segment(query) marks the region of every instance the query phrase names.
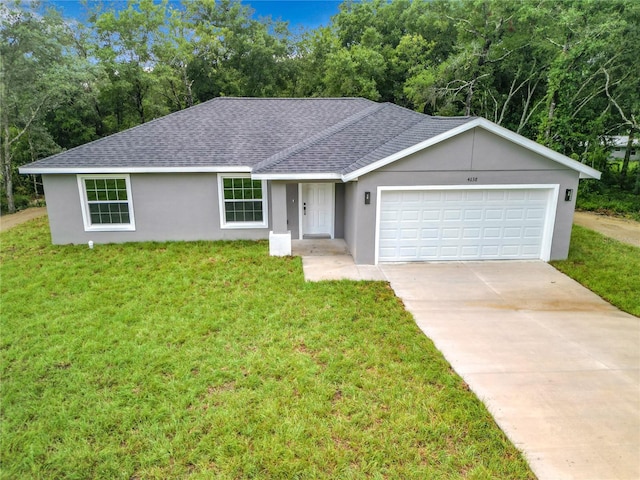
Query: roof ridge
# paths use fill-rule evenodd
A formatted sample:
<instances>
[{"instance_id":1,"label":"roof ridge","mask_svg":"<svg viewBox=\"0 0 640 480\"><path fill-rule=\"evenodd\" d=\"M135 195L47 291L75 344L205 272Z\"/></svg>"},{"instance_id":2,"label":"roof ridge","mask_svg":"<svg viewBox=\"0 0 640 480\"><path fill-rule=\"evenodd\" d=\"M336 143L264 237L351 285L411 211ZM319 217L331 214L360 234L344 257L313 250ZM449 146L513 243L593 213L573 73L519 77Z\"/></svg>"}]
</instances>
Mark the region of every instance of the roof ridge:
<instances>
[{"instance_id":1,"label":"roof ridge","mask_svg":"<svg viewBox=\"0 0 640 480\"><path fill-rule=\"evenodd\" d=\"M336 100L352 100L365 101L378 104L378 103L363 97L353 97L349 96L345 97L280 97L267 97L235 96L220 96L213 99L234 100L263 100L267 101L280 100L298 100L302 101L317 100L335 101Z\"/></svg>"},{"instance_id":2,"label":"roof ridge","mask_svg":"<svg viewBox=\"0 0 640 480\"><path fill-rule=\"evenodd\" d=\"M257 172L265 168L274 166L281 162L291 155L301 151L343 130L349 126L375 113L388 106L388 103L373 103L375 104L360 111L308 138L298 143L280 151L258 163L253 166L252 171Z\"/></svg>"}]
</instances>

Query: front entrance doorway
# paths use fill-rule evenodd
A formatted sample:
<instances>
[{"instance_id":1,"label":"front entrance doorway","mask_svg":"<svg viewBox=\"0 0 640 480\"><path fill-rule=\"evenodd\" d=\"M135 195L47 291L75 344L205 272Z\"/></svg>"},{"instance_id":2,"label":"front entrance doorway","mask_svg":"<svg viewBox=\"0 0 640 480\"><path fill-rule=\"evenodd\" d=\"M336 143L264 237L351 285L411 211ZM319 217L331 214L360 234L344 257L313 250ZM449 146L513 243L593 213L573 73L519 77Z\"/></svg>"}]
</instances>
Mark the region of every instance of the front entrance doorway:
<instances>
[{"instance_id":1,"label":"front entrance doorway","mask_svg":"<svg viewBox=\"0 0 640 480\"><path fill-rule=\"evenodd\" d=\"M300 215L301 219L300 224L300 238L334 238L334 184L330 183L304 183L300 185Z\"/></svg>"}]
</instances>

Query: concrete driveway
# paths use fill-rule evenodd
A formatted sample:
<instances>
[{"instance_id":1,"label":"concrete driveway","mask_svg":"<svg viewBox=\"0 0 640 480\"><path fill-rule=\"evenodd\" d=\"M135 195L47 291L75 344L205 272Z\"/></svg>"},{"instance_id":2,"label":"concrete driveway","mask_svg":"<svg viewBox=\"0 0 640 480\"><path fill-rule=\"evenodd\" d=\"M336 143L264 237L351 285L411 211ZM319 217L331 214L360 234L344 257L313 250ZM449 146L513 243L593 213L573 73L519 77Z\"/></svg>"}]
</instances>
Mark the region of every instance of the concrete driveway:
<instances>
[{"instance_id":1,"label":"concrete driveway","mask_svg":"<svg viewBox=\"0 0 640 480\"><path fill-rule=\"evenodd\" d=\"M620 311L544 262L458 262L452 263L385 265L379 267L425 334L432 339L454 368L487 406L497 422L517 447L523 450L534 472L541 480L582 479L640 479L640 319Z\"/></svg>"}]
</instances>

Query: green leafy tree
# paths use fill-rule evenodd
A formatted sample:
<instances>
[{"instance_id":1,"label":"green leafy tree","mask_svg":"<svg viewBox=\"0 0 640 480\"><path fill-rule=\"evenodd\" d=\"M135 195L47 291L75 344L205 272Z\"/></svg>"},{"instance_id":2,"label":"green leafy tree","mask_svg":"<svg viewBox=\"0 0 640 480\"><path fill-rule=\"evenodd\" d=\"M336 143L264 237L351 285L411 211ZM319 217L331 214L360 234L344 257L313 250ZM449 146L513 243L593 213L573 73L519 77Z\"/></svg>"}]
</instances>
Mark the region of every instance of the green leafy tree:
<instances>
[{"instance_id":1,"label":"green leafy tree","mask_svg":"<svg viewBox=\"0 0 640 480\"><path fill-rule=\"evenodd\" d=\"M32 145L31 152L38 152L38 156L55 151L57 147L52 141L51 133L43 126L46 113L69 101L81 92L88 79L88 65L72 54L74 43L69 27L55 11L49 9L41 16L32 11L21 9L18 4L0 6L0 163L2 171L2 184L9 213L15 211L14 186L18 165L34 158L25 154L25 138Z\"/></svg>"},{"instance_id":2,"label":"green leafy tree","mask_svg":"<svg viewBox=\"0 0 640 480\"><path fill-rule=\"evenodd\" d=\"M187 72L193 81L193 94L201 101L222 95L261 96L277 96L290 91L294 80L289 76L292 72L290 60L293 54L293 50L287 25L282 22L274 22L269 18L259 21L252 18L253 12L250 8L234 0L197 0L186 4L186 18L192 32L192 43L195 53Z\"/></svg>"}]
</instances>

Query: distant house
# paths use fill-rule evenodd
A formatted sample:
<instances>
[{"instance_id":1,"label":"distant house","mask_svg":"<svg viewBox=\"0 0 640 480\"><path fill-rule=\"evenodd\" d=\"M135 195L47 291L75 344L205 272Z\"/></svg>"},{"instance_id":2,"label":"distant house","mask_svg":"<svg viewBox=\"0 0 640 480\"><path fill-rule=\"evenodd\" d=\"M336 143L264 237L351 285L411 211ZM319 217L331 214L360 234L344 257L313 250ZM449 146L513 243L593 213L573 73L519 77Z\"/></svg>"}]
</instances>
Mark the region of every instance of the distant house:
<instances>
[{"instance_id":1,"label":"distant house","mask_svg":"<svg viewBox=\"0 0 640 480\"><path fill-rule=\"evenodd\" d=\"M627 149L629 138L628 136L614 136L610 137L611 141L610 158L616 160L620 159L624 159ZM635 138L632 147L630 156L630 160L633 161L640 160L640 138Z\"/></svg>"},{"instance_id":2,"label":"distant house","mask_svg":"<svg viewBox=\"0 0 640 480\"><path fill-rule=\"evenodd\" d=\"M218 98L19 168L22 174L42 174L53 244L186 240L269 239L270 254L286 255L291 253L291 239L344 238L357 264L437 260L560 259L567 257L577 188L579 178L599 178L601 173L487 120L473 117L431 117L388 103L376 103L362 98L304 99Z\"/></svg>"}]
</instances>

